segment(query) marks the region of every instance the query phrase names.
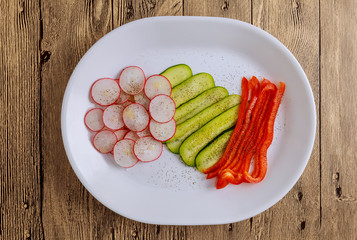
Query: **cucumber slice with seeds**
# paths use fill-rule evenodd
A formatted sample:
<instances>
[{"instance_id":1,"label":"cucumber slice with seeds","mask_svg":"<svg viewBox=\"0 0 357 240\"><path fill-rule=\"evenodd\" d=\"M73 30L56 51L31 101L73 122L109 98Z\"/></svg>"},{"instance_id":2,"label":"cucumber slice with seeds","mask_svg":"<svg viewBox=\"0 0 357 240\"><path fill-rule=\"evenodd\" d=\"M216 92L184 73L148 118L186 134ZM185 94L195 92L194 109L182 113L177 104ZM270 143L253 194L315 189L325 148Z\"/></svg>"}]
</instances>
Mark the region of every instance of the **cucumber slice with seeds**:
<instances>
[{"instance_id":1,"label":"cucumber slice with seeds","mask_svg":"<svg viewBox=\"0 0 357 240\"><path fill-rule=\"evenodd\" d=\"M216 138L213 142L206 146L197 156L195 160L195 164L198 171L202 172L205 169L207 169L215 164L222 156L228 144L230 138L232 134L233 130L231 130L224 133L220 136Z\"/></svg>"},{"instance_id":2,"label":"cucumber slice with seeds","mask_svg":"<svg viewBox=\"0 0 357 240\"><path fill-rule=\"evenodd\" d=\"M206 124L208 122L230 108L239 104L241 99L239 95L230 95L200 112L193 117L187 120L181 124L177 125L176 132L174 137L167 141L166 144L169 150L174 153L179 153L179 149L183 141L196 131Z\"/></svg>"},{"instance_id":3,"label":"cucumber slice with seeds","mask_svg":"<svg viewBox=\"0 0 357 240\"><path fill-rule=\"evenodd\" d=\"M186 80L179 85L173 88L171 95L171 98L175 101L176 105L176 109L177 108L188 101L196 97L203 92L215 86L215 83L213 78L210 74L206 73L199 73Z\"/></svg>"},{"instance_id":4,"label":"cucumber slice with seeds","mask_svg":"<svg viewBox=\"0 0 357 240\"><path fill-rule=\"evenodd\" d=\"M192 71L190 67L188 65L184 64L180 64L169 67L159 75L161 75L165 76L170 82L172 87L174 87L178 85L184 81L192 76Z\"/></svg>"},{"instance_id":5,"label":"cucumber slice with seeds","mask_svg":"<svg viewBox=\"0 0 357 240\"><path fill-rule=\"evenodd\" d=\"M215 103L224 98L228 96L228 91L223 87L215 87L210 89L209 89L202 93L200 95L177 108L176 111L174 118L175 120L177 125L192 117L198 113L199 112Z\"/></svg>"},{"instance_id":6,"label":"cucumber slice with seeds","mask_svg":"<svg viewBox=\"0 0 357 240\"><path fill-rule=\"evenodd\" d=\"M198 153L207 145L223 132L231 128L235 125L238 118L238 106L234 106L220 115L213 119L186 139L180 147L179 152L181 157L185 164L189 166L195 166L195 159Z\"/></svg>"}]
</instances>

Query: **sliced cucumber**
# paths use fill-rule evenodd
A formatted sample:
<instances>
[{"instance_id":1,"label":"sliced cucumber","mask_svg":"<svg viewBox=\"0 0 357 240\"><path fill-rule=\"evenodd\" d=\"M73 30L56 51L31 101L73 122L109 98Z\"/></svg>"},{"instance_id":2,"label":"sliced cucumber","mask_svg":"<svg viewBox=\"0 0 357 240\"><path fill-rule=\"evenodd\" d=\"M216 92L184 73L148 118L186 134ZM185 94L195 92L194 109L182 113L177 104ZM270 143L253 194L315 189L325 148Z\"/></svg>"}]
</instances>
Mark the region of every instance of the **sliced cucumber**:
<instances>
[{"instance_id":1,"label":"sliced cucumber","mask_svg":"<svg viewBox=\"0 0 357 240\"><path fill-rule=\"evenodd\" d=\"M212 76L210 74L206 73L200 73L191 77L183 82L179 85L173 88L171 95L171 98L175 101L176 105L176 109L177 108L181 105L194 98L206 90L211 88L215 86L214 80Z\"/></svg>"},{"instance_id":2,"label":"sliced cucumber","mask_svg":"<svg viewBox=\"0 0 357 240\"><path fill-rule=\"evenodd\" d=\"M196 131L206 124L208 122L230 108L239 104L242 98L238 95L230 95L200 112L193 117L178 125L177 124L176 132L173 138L172 138L166 142L168 149L174 153L179 153L179 149L183 141Z\"/></svg>"},{"instance_id":3,"label":"sliced cucumber","mask_svg":"<svg viewBox=\"0 0 357 240\"><path fill-rule=\"evenodd\" d=\"M224 152L230 138L232 134L233 130L231 130L224 133L213 141L213 142L206 146L197 156L195 160L195 164L197 169L201 172L205 169L207 169L212 166L220 159Z\"/></svg>"},{"instance_id":4,"label":"sliced cucumber","mask_svg":"<svg viewBox=\"0 0 357 240\"><path fill-rule=\"evenodd\" d=\"M190 67L188 65L184 64L177 64L179 65L175 65L168 68L163 72L160 74L166 77L170 82L172 87L174 87L178 85L185 80L191 77L192 75L192 71Z\"/></svg>"},{"instance_id":5,"label":"sliced cucumber","mask_svg":"<svg viewBox=\"0 0 357 240\"><path fill-rule=\"evenodd\" d=\"M234 106L220 115L213 119L186 139L180 147L179 152L181 157L185 163L189 166L195 166L195 159L198 153L209 143L213 140L219 135L223 132L233 127L236 123L238 116L238 106Z\"/></svg>"},{"instance_id":6,"label":"sliced cucumber","mask_svg":"<svg viewBox=\"0 0 357 240\"><path fill-rule=\"evenodd\" d=\"M211 105L228 96L228 91L223 87L215 87L210 89L209 89L202 93L200 95L177 108L176 111L174 118L176 122L177 125L192 117L202 110Z\"/></svg>"}]
</instances>

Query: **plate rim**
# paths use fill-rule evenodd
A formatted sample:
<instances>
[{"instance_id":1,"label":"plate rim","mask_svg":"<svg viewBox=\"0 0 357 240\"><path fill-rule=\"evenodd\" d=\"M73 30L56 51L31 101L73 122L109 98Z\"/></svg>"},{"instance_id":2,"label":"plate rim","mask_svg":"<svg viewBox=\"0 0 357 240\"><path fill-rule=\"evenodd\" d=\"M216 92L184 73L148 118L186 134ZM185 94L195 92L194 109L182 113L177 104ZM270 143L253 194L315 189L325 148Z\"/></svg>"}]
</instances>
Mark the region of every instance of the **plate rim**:
<instances>
[{"instance_id":1,"label":"plate rim","mask_svg":"<svg viewBox=\"0 0 357 240\"><path fill-rule=\"evenodd\" d=\"M249 23L230 18L202 16L159 16L155 17L147 17L127 23L112 30L102 37L91 46L81 58L74 69L68 81L63 98L61 112L61 132L63 143L67 157L74 172L81 183L92 196L107 208L120 215L133 220L149 224L172 225L206 225L225 224L237 222L245 220L250 217L246 217L233 219L226 219L226 221L213 221L216 223L208 222L205 223L185 222L178 220L167 223L160 221L153 221L149 218L133 216L129 216L123 212L115 210L99 195L93 191L82 175L72 155L68 141L67 129L67 125L65 120L67 115L66 111L71 87L74 81L73 77L79 69L80 64L93 49L98 44L111 36L114 31L119 31L122 29L130 27L133 25L149 22L163 21L176 19L179 21L183 19L191 21L199 21L206 22L212 21L239 25L257 33L263 36L274 43L280 50L286 54L292 65L297 69L299 74L302 74L303 82L304 87L307 89L307 94L309 98L309 111L311 114L311 122L313 131L309 133L309 141L308 148L305 153L301 167L296 172L297 178L291 181L289 185L272 198L270 202L259 208L256 208L251 217L255 216L269 209L287 195L301 177L310 159L314 145L316 134L316 106L312 89L305 72L299 62L286 46L271 34Z\"/></svg>"}]
</instances>

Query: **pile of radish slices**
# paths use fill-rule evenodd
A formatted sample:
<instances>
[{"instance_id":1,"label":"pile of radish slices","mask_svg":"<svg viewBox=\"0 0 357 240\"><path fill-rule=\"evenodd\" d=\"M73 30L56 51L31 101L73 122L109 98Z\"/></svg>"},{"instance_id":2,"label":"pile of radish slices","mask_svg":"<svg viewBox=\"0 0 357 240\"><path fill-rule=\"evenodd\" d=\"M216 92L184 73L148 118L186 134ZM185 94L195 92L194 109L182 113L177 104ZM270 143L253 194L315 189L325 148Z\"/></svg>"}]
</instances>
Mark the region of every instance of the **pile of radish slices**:
<instances>
[{"instance_id":1,"label":"pile of radish slices","mask_svg":"<svg viewBox=\"0 0 357 240\"><path fill-rule=\"evenodd\" d=\"M139 161L144 162L150 162L156 160L161 156L163 148L162 142L166 141L174 136L176 129L176 124L173 118L175 113L176 108L175 103L170 96L172 89L171 85L168 79L160 75L154 75L146 79L145 75L142 69L136 66L131 66L124 69L120 74L118 79L103 78L94 82L90 90L90 95L93 100L99 107L91 109L85 114L84 121L87 128L96 133L93 139L93 145L95 149L102 153L112 153L115 161L119 166L127 168L132 167Z\"/></svg>"}]
</instances>

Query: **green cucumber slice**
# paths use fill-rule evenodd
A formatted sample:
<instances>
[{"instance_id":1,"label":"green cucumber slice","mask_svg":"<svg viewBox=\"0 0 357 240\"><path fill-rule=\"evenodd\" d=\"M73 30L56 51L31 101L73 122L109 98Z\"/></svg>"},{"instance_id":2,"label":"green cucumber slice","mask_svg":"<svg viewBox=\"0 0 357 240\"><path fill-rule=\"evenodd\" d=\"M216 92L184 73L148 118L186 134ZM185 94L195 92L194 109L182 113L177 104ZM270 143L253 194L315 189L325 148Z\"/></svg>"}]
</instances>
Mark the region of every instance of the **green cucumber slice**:
<instances>
[{"instance_id":1,"label":"green cucumber slice","mask_svg":"<svg viewBox=\"0 0 357 240\"><path fill-rule=\"evenodd\" d=\"M197 96L196 98L192 99L178 108L177 107L176 112L174 118L176 122L177 125L192 117L204 109L224 98L228 96L228 91L223 87L215 87L210 89L209 89Z\"/></svg>"},{"instance_id":2,"label":"green cucumber slice","mask_svg":"<svg viewBox=\"0 0 357 240\"><path fill-rule=\"evenodd\" d=\"M214 104L198 113L193 117L178 125L177 124L176 132L173 138L172 138L166 142L168 149L174 153L179 153L179 149L183 141L187 138L193 133L199 129L211 120L230 108L239 104L242 98L238 95L231 95L227 97Z\"/></svg>"},{"instance_id":3,"label":"green cucumber slice","mask_svg":"<svg viewBox=\"0 0 357 240\"><path fill-rule=\"evenodd\" d=\"M188 101L194 98L206 90L211 88L215 86L214 80L212 76L210 74L206 73L200 73L191 77L172 89L171 98L175 101L176 105L176 109L177 108Z\"/></svg>"},{"instance_id":4,"label":"green cucumber slice","mask_svg":"<svg viewBox=\"0 0 357 240\"><path fill-rule=\"evenodd\" d=\"M178 85L184 81L192 76L192 72L191 68L188 65L184 64L177 64L179 65L175 65L168 68L160 74L164 76L170 81L172 88Z\"/></svg>"},{"instance_id":5,"label":"green cucumber slice","mask_svg":"<svg viewBox=\"0 0 357 240\"><path fill-rule=\"evenodd\" d=\"M220 159L224 152L228 144L230 138L232 134L233 130L231 130L224 133L213 141L213 142L206 146L197 156L195 160L195 164L198 171L202 172L205 169L207 169L212 166Z\"/></svg>"},{"instance_id":6,"label":"green cucumber slice","mask_svg":"<svg viewBox=\"0 0 357 240\"><path fill-rule=\"evenodd\" d=\"M238 118L238 106L234 106L220 115L213 119L186 139L180 147L179 152L182 159L188 166L195 166L195 159L198 153L207 145L223 132L231 128L235 125Z\"/></svg>"}]
</instances>

